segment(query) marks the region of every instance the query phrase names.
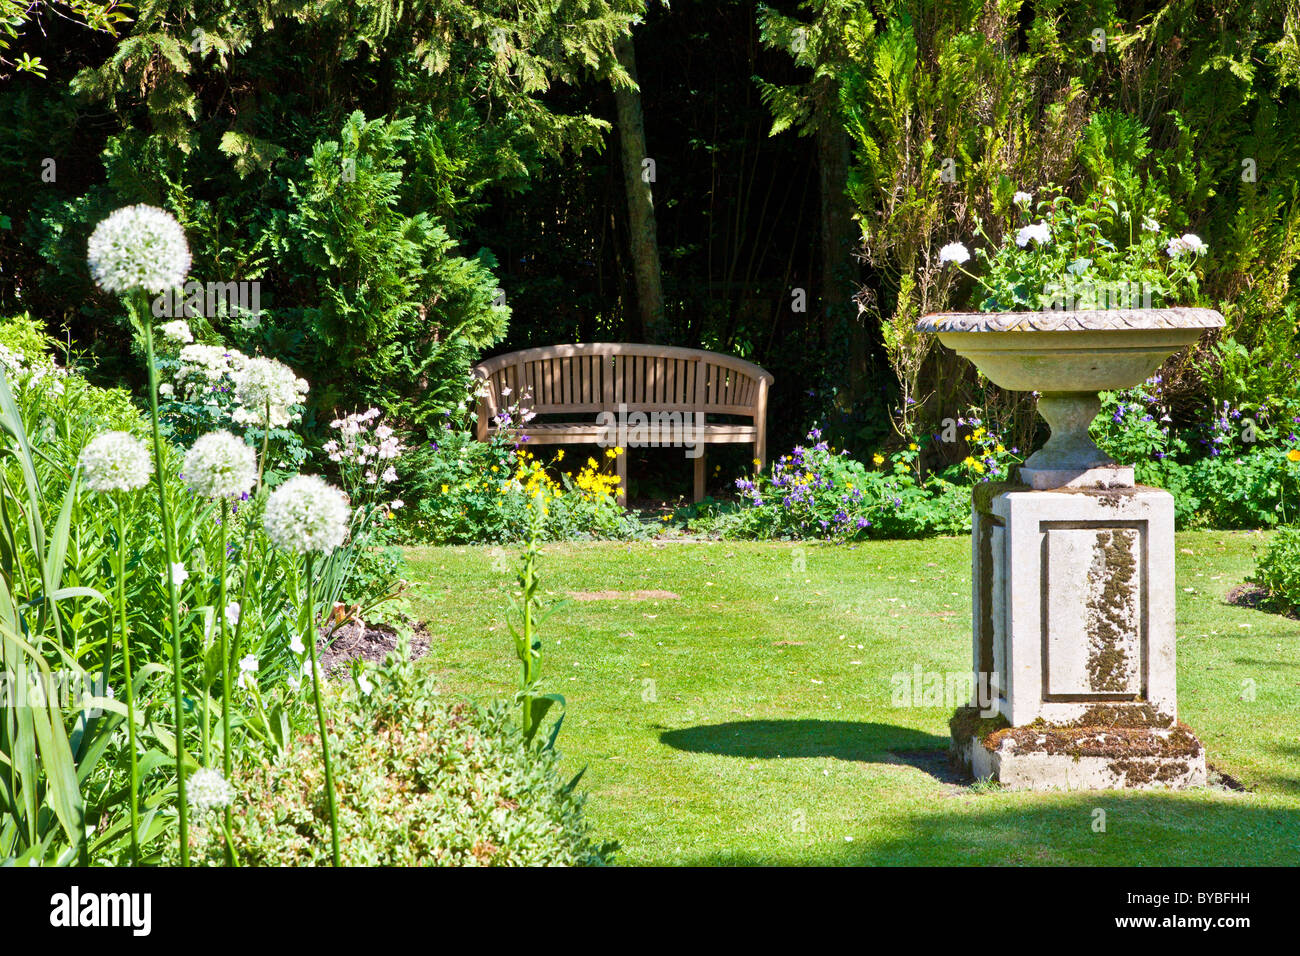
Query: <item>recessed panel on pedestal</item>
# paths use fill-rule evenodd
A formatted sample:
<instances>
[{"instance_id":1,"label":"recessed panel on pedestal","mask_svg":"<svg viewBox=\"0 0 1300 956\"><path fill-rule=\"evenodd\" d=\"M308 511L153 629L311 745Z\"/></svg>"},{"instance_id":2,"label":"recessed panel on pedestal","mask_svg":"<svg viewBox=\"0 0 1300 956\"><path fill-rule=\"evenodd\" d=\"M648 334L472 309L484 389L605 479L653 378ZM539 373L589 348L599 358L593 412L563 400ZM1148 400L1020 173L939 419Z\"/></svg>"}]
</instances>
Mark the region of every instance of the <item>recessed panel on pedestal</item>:
<instances>
[{"instance_id":1,"label":"recessed panel on pedestal","mask_svg":"<svg viewBox=\"0 0 1300 956\"><path fill-rule=\"evenodd\" d=\"M1046 700L1134 700L1143 695L1146 585L1143 556L1144 535L1142 526L1053 527L1044 521L1045 552L1042 578L1044 694Z\"/></svg>"}]
</instances>

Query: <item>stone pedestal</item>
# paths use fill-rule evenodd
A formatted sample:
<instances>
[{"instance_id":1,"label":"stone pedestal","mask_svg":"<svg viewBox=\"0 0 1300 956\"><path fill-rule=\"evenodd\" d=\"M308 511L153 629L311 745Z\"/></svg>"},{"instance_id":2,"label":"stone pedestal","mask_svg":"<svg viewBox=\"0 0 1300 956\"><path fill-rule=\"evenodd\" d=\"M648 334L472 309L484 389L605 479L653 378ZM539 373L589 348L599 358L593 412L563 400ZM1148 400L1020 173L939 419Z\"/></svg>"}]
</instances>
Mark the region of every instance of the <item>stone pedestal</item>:
<instances>
[{"instance_id":1,"label":"stone pedestal","mask_svg":"<svg viewBox=\"0 0 1300 956\"><path fill-rule=\"evenodd\" d=\"M1189 729L1177 722L1173 497L1155 488L1030 490L1027 486L1004 486L978 488L973 510L973 653L977 712L959 712L953 722L953 753L976 777L993 777L1009 787L1081 789L1197 785L1205 781L1204 750Z\"/></svg>"}]
</instances>

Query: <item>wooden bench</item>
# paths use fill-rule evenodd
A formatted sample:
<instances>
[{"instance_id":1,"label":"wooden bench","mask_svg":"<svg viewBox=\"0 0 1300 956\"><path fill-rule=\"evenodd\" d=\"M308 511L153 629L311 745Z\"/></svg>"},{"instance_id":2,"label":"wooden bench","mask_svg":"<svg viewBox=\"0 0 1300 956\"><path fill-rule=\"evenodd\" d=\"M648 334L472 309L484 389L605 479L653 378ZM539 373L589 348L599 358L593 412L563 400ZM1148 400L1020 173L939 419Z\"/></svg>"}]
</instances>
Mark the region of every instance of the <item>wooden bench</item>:
<instances>
[{"instance_id":1,"label":"wooden bench","mask_svg":"<svg viewBox=\"0 0 1300 956\"><path fill-rule=\"evenodd\" d=\"M704 448L708 444L751 444L760 469L765 462L766 395L775 378L759 366L734 357L697 349L625 343L594 343L533 348L496 356L473 367L472 374L487 387L479 387L476 437L483 442L499 432L526 435L528 444L596 444L626 448L617 458L620 503L627 504L627 447L650 446L684 447L694 455L694 501L703 499L706 477ZM533 413L527 422L505 420L511 408L521 402L519 413ZM750 423L708 421L709 417L748 418Z\"/></svg>"}]
</instances>

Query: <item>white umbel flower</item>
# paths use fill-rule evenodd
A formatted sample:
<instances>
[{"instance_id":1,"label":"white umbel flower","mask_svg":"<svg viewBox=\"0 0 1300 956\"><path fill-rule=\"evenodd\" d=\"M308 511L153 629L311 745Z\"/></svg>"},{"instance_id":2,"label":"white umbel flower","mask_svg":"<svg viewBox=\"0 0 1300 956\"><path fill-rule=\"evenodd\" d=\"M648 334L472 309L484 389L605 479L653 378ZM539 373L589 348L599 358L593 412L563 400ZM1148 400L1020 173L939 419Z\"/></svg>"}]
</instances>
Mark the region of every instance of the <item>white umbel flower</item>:
<instances>
[{"instance_id":1,"label":"white umbel flower","mask_svg":"<svg viewBox=\"0 0 1300 956\"><path fill-rule=\"evenodd\" d=\"M192 343L194 339L192 332L185 319L176 319L159 327L160 333L170 342L181 345Z\"/></svg>"},{"instance_id":2,"label":"white umbel flower","mask_svg":"<svg viewBox=\"0 0 1300 956\"><path fill-rule=\"evenodd\" d=\"M264 516L264 526L270 540L278 547L299 554L314 552L328 553L344 542L350 519L349 509L342 493L315 475L299 475L280 486L268 499Z\"/></svg>"},{"instance_id":3,"label":"white umbel flower","mask_svg":"<svg viewBox=\"0 0 1300 956\"><path fill-rule=\"evenodd\" d=\"M290 406L300 403L308 390L308 383L295 375L291 369L276 360L267 358L252 358L234 373L235 395L242 407L236 410L234 418L242 424L254 423L276 427L284 427L291 421Z\"/></svg>"},{"instance_id":4,"label":"white umbel flower","mask_svg":"<svg viewBox=\"0 0 1300 956\"><path fill-rule=\"evenodd\" d=\"M1178 237L1171 238L1167 244L1166 251L1171 258L1179 258L1183 253L1201 254L1209 247L1195 234L1188 233Z\"/></svg>"},{"instance_id":5,"label":"white umbel flower","mask_svg":"<svg viewBox=\"0 0 1300 956\"><path fill-rule=\"evenodd\" d=\"M218 430L200 436L184 457L183 470L185 481L194 492L205 498L237 498L250 490L257 479L256 455L253 449L238 437L224 430Z\"/></svg>"},{"instance_id":6,"label":"white umbel flower","mask_svg":"<svg viewBox=\"0 0 1300 956\"><path fill-rule=\"evenodd\" d=\"M217 770L207 768L201 768L186 778L186 797L190 807L199 812L224 808L230 805L235 795L234 789Z\"/></svg>"},{"instance_id":7,"label":"white umbel flower","mask_svg":"<svg viewBox=\"0 0 1300 956\"><path fill-rule=\"evenodd\" d=\"M962 243L954 242L946 245L941 248L939 254L939 260L941 264L949 262L955 262L959 265L966 262L970 259L970 253Z\"/></svg>"},{"instance_id":8,"label":"white umbel flower","mask_svg":"<svg viewBox=\"0 0 1300 956\"><path fill-rule=\"evenodd\" d=\"M191 264L191 255L182 227L171 214L152 206L136 205L117 209L98 224L89 239L87 258L96 285L108 293L122 293L137 289L156 294L183 285Z\"/></svg>"},{"instance_id":9,"label":"white umbel flower","mask_svg":"<svg viewBox=\"0 0 1300 956\"><path fill-rule=\"evenodd\" d=\"M1027 225L1019 230L1016 237L1016 244L1020 247L1024 247L1032 240L1040 244L1046 244L1050 239L1050 229L1044 221L1035 224Z\"/></svg>"},{"instance_id":10,"label":"white umbel flower","mask_svg":"<svg viewBox=\"0 0 1300 956\"><path fill-rule=\"evenodd\" d=\"M153 472L153 461L145 444L128 433L119 431L110 431L97 436L86 445L81 454L80 459L86 486L95 492L130 491L140 488L147 484Z\"/></svg>"}]
</instances>

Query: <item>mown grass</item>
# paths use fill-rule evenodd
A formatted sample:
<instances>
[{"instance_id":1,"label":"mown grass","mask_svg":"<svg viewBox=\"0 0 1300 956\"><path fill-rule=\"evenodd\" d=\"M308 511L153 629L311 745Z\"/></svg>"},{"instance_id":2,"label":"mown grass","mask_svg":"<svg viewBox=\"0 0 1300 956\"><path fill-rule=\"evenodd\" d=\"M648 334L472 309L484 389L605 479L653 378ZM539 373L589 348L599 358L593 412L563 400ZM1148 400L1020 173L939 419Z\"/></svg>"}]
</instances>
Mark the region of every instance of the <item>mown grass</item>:
<instances>
[{"instance_id":1,"label":"mown grass","mask_svg":"<svg viewBox=\"0 0 1300 956\"><path fill-rule=\"evenodd\" d=\"M545 689L565 694L570 705L559 743L570 769L584 768L589 814L604 836L621 841L624 864L1300 864L1300 622L1223 603L1225 594L1248 574L1266 537L1257 533L1196 532L1177 535L1180 714L1205 741L1212 765L1249 788L1245 792L1214 788L1176 793L1011 793L966 785L950 776L946 763L948 706L898 707L891 702L891 676L915 671L962 671L970 663L969 538L827 546L738 542L551 545L541 571L552 600L574 592L663 590L678 599L573 601L557 610L543 625ZM505 615L512 579L500 548L411 548L407 556L426 593L417 606L435 638L429 659L450 692L512 694L517 673Z\"/></svg>"}]
</instances>

